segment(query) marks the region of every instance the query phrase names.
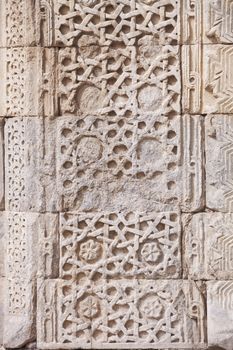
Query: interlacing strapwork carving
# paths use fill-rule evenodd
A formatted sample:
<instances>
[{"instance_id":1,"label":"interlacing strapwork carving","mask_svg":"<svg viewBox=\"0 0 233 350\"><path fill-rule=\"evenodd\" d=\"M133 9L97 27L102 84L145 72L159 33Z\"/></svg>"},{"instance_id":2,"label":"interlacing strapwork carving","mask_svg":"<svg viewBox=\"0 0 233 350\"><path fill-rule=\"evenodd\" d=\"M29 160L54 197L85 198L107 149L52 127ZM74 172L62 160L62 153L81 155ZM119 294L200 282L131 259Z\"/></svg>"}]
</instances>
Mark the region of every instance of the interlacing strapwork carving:
<instances>
[{"instance_id":1,"label":"interlacing strapwork carving","mask_svg":"<svg viewBox=\"0 0 233 350\"><path fill-rule=\"evenodd\" d=\"M133 1L115 0L56 0L56 43L68 46L88 46L88 42L84 39L85 33L97 39L99 45L105 46L109 46L116 43L123 43L127 46L136 44L138 39L146 34L153 34L158 44L178 44L179 18L179 6L177 0L137 0Z\"/></svg>"},{"instance_id":2,"label":"interlacing strapwork carving","mask_svg":"<svg viewBox=\"0 0 233 350\"><path fill-rule=\"evenodd\" d=\"M188 346L194 343L201 346L205 343L204 316L205 312L201 294L202 284L196 287L194 283L178 280L180 273L180 227L179 216L176 212L154 214L132 213L115 213L84 213L74 214L68 213L60 214L60 277L55 280L38 280L39 301L40 307L38 311L38 341L40 346L48 348L52 346L58 349L69 343L69 348L76 348L81 345L90 348L98 348L103 345L107 348L111 348L113 344L135 348L142 345L157 348L174 344L178 346ZM181 331L189 328L189 332ZM196 326L200 332L195 331Z\"/></svg>"},{"instance_id":3,"label":"interlacing strapwork carving","mask_svg":"<svg viewBox=\"0 0 233 350\"><path fill-rule=\"evenodd\" d=\"M26 221L23 214L18 213L14 213L8 215L8 233L7 256L7 263L8 285L8 312L14 315L27 313L26 307L27 301L27 286L25 282L25 279L28 274L28 268L27 249Z\"/></svg>"},{"instance_id":4,"label":"interlacing strapwork carving","mask_svg":"<svg viewBox=\"0 0 233 350\"><path fill-rule=\"evenodd\" d=\"M40 319L40 328L45 330L38 342L43 346L44 340L48 345L58 348L65 344L74 349L79 344L88 348L97 348L101 346L111 349L113 345L121 347L134 348L145 346L156 348L163 346L184 346L188 347L193 343L203 346L205 341L204 326L204 311L202 297L195 285L185 281L165 281L122 280L114 279L104 281L100 278L94 283L83 278L77 283L66 281L45 281L40 301L47 313L44 320ZM197 327L201 332L192 331ZM52 306L57 305L57 310Z\"/></svg>"},{"instance_id":5,"label":"interlacing strapwork carving","mask_svg":"<svg viewBox=\"0 0 233 350\"><path fill-rule=\"evenodd\" d=\"M65 214L61 216L61 249L62 255L60 263L61 277L67 279L84 274L90 279L95 279L100 274L106 278L120 277L124 278L137 276L139 278L176 278L180 276L180 235L179 218L176 213L165 213L150 215L133 213L123 214L112 213L110 214L81 214L77 215L69 214Z\"/></svg>"},{"instance_id":6,"label":"interlacing strapwork carving","mask_svg":"<svg viewBox=\"0 0 233 350\"><path fill-rule=\"evenodd\" d=\"M116 180L133 184L137 183L140 190L140 183L145 180L156 188L157 202L177 203L179 190L178 189L177 177L180 170L178 166L180 157L179 138L180 117L170 120L166 117L152 117L148 115L147 119L138 117L139 119L127 118L127 113L125 117L113 117L109 120L105 117L62 118L57 121L57 145L56 150L59 154L57 165L57 175L59 192L63 199L63 207L71 210L81 208L85 203L85 198L88 193L95 192L98 198L98 207L107 208L108 183ZM160 194L161 181L166 184L166 189ZM92 201L88 198L89 205L93 205ZM167 150L166 158L162 155ZM102 190L100 199L100 187Z\"/></svg>"},{"instance_id":7,"label":"interlacing strapwork carving","mask_svg":"<svg viewBox=\"0 0 233 350\"><path fill-rule=\"evenodd\" d=\"M86 115L90 114L101 115L108 113L119 116L126 112L135 114L151 114L155 115L168 114L172 112L180 113L180 82L179 51L177 46L156 46L155 39L151 36L147 35L139 40L139 47L137 53L135 47L113 49L106 47L99 47L95 41L87 47L82 47L79 49L72 48L60 49L59 54L60 71L59 80L60 112L64 114Z\"/></svg>"},{"instance_id":8,"label":"interlacing strapwork carving","mask_svg":"<svg viewBox=\"0 0 233 350\"><path fill-rule=\"evenodd\" d=\"M207 251L202 219L194 227L198 229L188 237L189 250L185 252L180 221L186 214L206 209L204 185L204 116L191 114L205 113L205 108L217 111L233 110L231 102L231 64L232 48L223 46L222 37L231 42L230 19L224 17L225 8L218 1L168 0L5 0L6 6L0 6L6 16L6 35L0 34L0 55L5 62L0 71L4 88L0 103L0 115L5 115L6 203L7 228L6 241L6 309L4 317L4 343L7 349L30 347L35 340L37 349L169 349L203 349L208 347L206 333L205 286L204 278L210 273L207 267L199 281L199 270L186 265L190 262L203 266L206 262L205 257L197 255ZM232 243L230 236L221 231L229 229L219 220L216 237L211 237L210 269L231 273L233 259L222 259L218 256L228 251ZM229 128L227 137L220 148L225 172L223 178L227 209L232 208L231 153L230 143L233 131ZM202 33L202 24L194 22L206 16L203 11L209 3L212 9L209 33ZM206 37L217 42L215 56L211 45L206 45ZM4 245L0 226L0 248ZM226 25L228 33L222 34L222 27ZM0 348L2 335L0 315ZM213 273L212 277L218 279L220 275ZM2 299L0 290L0 314ZM223 3L229 7L230 0Z\"/></svg>"}]
</instances>

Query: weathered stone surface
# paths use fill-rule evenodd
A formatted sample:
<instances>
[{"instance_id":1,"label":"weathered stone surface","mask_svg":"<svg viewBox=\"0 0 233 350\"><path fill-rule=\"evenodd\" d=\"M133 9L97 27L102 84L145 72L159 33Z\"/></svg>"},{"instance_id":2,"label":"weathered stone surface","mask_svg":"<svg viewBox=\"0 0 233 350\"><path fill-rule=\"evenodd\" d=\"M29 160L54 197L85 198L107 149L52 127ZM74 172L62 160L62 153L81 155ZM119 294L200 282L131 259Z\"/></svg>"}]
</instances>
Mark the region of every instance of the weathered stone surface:
<instances>
[{"instance_id":1,"label":"weathered stone surface","mask_svg":"<svg viewBox=\"0 0 233 350\"><path fill-rule=\"evenodd\" d=\"M39 215L34 213L25 213L7 212L6 217L7 234L6 237L6 250L7 254L6 261L6 285L5 304L4 327L4 336L3 338L5 347L12 348L22 347L26 343L35 339L35 320L36 284L35 280L36 276L38 251L37 247L38 235L38 225Z\"/></svg>"},{"instance_id":2,"label":"weathered stone surface","mask_svg":"<svg viewBox=\"0 0 233 350\"><path fill-rule=\"evenodd\" d=\"M167 211L181 208L185 211L196 210L204 205L202 181L203 175L203 148L202 137L203 120L197 116L191 117L187 116L170 118L165 116L156 117L148 115L137 118L116 117L112 118L89 116L81 118L71 117L58 118L54 120L49 119L45 121L45 128L41 118L19 118L7 119L5 127L6 151L6 207L11 210L20 211L41 211L74 210L134 211L136 206L139 211ZM194 127L196 131L196 142L192 142ZM45 140L45 148L42 141ZM149 185L150 191L146 189Z\"/></svg>"},{"instance_id":3,"label":"weathered stone surface","mask_svg":"<svg viewBox=\"0 0 233 350\"><path fill-rule=\"evenodd\" d=\"M53 115L57 113L55 109L56 94L55 91L55 71L56 49L46 49L31 47L22 47L20 48L4 48L0 49L0 57L2 63L0 69L1 94L0 99L0 115L12 116L17 117L22 116Z\"/></svg>"},{"instance_id":4,"label":"weathered stone surface","mask_svg":"<svg viewBox=\"0 0 233 350\"><path fill-rule=\"evenodd\" d=\"M185 211L196 210L203 206L203 197L202 180L203 176L202 119L197 116L191 117L187 116L181 117L152 116L148 115L136 118L90 116L81 118L73 117L58 118L50 123L45 129L52 132L47 134L47 144L52 142L55 150L50 150L51 157L46 162L51 165L56 163L56 183L53 177L48 183L47 196L53 198L48 198L48 208L54 207L54 192L57 197L57 209L64 210L134 211L136 207L140 211L165 211L182 207ZM194 128L196 138L195 142L192 142ZM51 190L52 185L55 190Z\"/></svg>"},{"instance_id":5,"label":"weathered stone surface","mask_svg":"<svg viewBox=\"0 0 233 350\"><path fill-rule=\"evenodd\" d=\"M2 118L0 118L0 210L3 210L5 205L5 183L4 166L4 151L5 153L4 144L4 119Z\"/></svg>"},{"instance_id":6,"label":"weathered stone surface","mask_svg":"<svg viewBox=\"0 0 233 350\"><path fill-rule=\"evenodd\" d=\"M233 279L233 264L232 249L231 247L233 239L232 229L233 225L233 218L232 214L214 213L200 213L192 216L188 215L184 217L183 224L185 233L184 246L183 248L185 252L185 273L186 277L190 277L196 280L205 279L209 280L214 279L219 279L226 280Z\"/></svg>"},{"instance_id":7,"label":"weathered stone surface","mask_svg":"<svg viewBox=\"0 0 233 350\"><path fill-rule=\"evenodd\" d=\"M222 349L231 350L232 348L233 327L232 312L232 295L233 281L209 281L207 284L207 298L208 320L208 339L209 345L216 346Z\"/></svg>"},{"instance_id":8,"label":"weathered stone surface","mask_svg":"<svg viewBox=\"0 0 233 350\"><path fill-rule=\"evenodd\" d=\"M231 97L231 86L233 81L231 68L233 61L232 55L233 49L231 45L186 45L182 46L183 76L182 112L196 114L200 113L204 114L215 113L222 113L229 114L233 112Z\"/></svg>"},{"instance_id":9,"label":"weathered stone surface","mask_svg":"<svg viewBox=\"0 0 233 350\"><path fill-rule=\"evenodd\" d=\"M0 47L14 47L31 46L35 45L36 37L35 5L35 1L31 0L5 0L0 2L0 41Z\"/></svg>"},{"instance_id":10,"label":"weathered stone surface","mask_svg":"<svg viewBox=\"0 0 233 350\"><path fill-rule=\"evenodd\" d=\"M180 113L180 81L179 46L158 46L155 39L152 35L147 35L139 40L138 45L138 53L135 47L117 48L93 46L86 48L68 48L59 50L59 91L61 114L72 114L76 115L99 114L121 115L124 113L136 115L137 114L151 114L155 115L168 114L172 112Z\"/></svg>"},{"instance_id":11,"label":"weathered stone surface","mask_svg":"<svg viewBox=\"0 0 233 350\"><path fill-rule=\"evenodd\" d=\"M231 69L233 61L233 46L224 45L205 45L203 51L204 62L203 81L204 85L202 113L231 113L233 112L231 92L231 87L233 82L232 69Z\"/></svg>"},{"instance_id":12,"label":"weathered stone surface","mask_svg":"<svg viewBox=\"0 0 233 350\"><path fill-rule=\"evenodd\" d=\"M57 216L53 214L40 214L36 213L16 212L11 211L5 214L5 222L6 232L4 237L6 254L5 261L5 287L0 288L0 295L4 291L4 309L5 313L4 318L4 329L3 342L6 348L17 348L22 347L36 339L36 305L37 301L36 280L36 276L52 277L57 277L58 265L57 261L58 257L57 253L58 245L56 232L57 228ZM0 309L1 307L1 297L0 299Z\"/></svg>"},{"instance_id":13,"label":"weathered stone surface","mask_svg":"<svg viewBox=\"0 0 233 350\"><path fill-rule=\"evenodd\" d=\"M233 115L222 115L216 116L212 115L205 118L206 150L206 191L207 207L211 209L226 212L233 212L232 195L232 180L231 152L232 146L233 124Z\"/></svg>"},{"instance_id":14,"label":"weathered stone surface","mask_svg":"<svg viewBox=\"0 0 233 350\"><path fill-rule=\"evenodd\" d=\"M0 212L0 252L1 250L0 259L0 316L0 344L3 344L3 336L4 316L4 303L6 292L5 294L6 289L5 270L6 240L5 242L6 237L6 233L7 231L5 225L5 216L3 212Z\"/></svg>"},{"instance_id":15,"label":"weathered stone surface","mask_svg":"<svg viewBox=\"0 0 233 350\"><path fill-rule=\"evenodd\" d=\"M233 253L232 249L233 217L232 144L233 136L232 71L233 33L232 28L233 0L0 0L0 229L0 349L83 349L187 349L232 350L233 336L232 309Z\"/></svg>"},{"instance_id":16,"label":"weathered stone surface","mask_svg":"<svg viewBox=\"0 0 233 350\"><path fill-rule=\"evenodd\" d=\"M43 122L41 118L34 118L26 117L24 118L7 118L5 126L5 146L6 150L5 154L6 164L6 209L14 211L41 211L45 207L42 182L43 170L42 166L43 154L43 146L42 142L43 138Z\"/></svg>"}]
</instances>

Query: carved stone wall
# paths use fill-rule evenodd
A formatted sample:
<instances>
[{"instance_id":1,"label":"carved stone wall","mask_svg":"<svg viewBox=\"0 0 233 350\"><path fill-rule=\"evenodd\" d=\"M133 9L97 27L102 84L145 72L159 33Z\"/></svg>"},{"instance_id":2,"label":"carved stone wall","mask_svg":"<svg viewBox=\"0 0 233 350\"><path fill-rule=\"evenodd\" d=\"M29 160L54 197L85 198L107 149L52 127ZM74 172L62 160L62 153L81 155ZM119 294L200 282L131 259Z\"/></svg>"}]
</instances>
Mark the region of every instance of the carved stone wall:
<instances>
[{"instance_id":1,"label":"carved stone wall","mask_svg":"<svg viewBox=\"0 0 233 350\"><path fill-rule=\"evenodd\" d=\"M0 249L0 347L8 349L177 349L226 349L233 350L233 36L233 0L0 0Z\"/></svg>"}]
</instances>

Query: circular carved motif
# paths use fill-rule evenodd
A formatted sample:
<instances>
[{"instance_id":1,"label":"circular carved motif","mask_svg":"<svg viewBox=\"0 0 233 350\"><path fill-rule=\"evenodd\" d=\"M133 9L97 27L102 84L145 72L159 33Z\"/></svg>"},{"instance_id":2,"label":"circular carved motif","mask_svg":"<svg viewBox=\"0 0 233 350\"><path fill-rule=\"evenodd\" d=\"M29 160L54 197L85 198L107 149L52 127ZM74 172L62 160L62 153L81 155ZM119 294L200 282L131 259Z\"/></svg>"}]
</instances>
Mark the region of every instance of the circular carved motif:
<instances>
[{"instance_id":1,"label":"circular carved motif","mask_svg":"<svg viewBox=\"0 0 233 350\"><path fill-rule=\"evenodd\" d=\"M87 241L80 244L80 249L79 256L84 260L88 262L91 261L98 259L101 254L101 244L91 239Z\"/></svg>"},{"instance_id":2,"label":"circular carved motif","mask_svg":"<svg viewBox=\"0 0 233 350\"><path fill-rule=\"evenodd\" d=\"M161 159L163 159L164 153L163 144L158 140L155 138L145 138L141 140L140 140L137 146L137 155L138 163L142 169L142 167L143 167L145 171L150 171L154 169L158 168L161 163Z\"/></svg>"},{"instance_id":3,"label":"circular carved motif","mask_svg":"<svg viewBox=\"0 0 233 350\"><path fill-rule=\"evenodd\" d=\"M152 242L150 243L146 243L143 247L141 251L141 254L144 260L147 262L155 263L159 259L161 255L161 251L157 243L156 242Z\"/></svg>"},{"instance_id":4,"label":"circular carved motif","mask_svg":"<svg viewBox=\"0 0 233 350\"><path fill-rule=\"evenodd\" d=\"M159 43L158 38L156 38L150 35L146 35L146 36L139 39L139 52L141 60L142 65L147 64L151 62L157 57L161 54L161 48L159 45L158 47Z\"/></svg>"},{"instance_id":5,"label":"circular carved motif","mask_svg":"<svg viewBox=\"0 0 233 350\"><path fill-rule=\"evenodd\" d=\"M78 142L76 151L77 155L77 163L79 164L80 162L87 163L91 163L101 158L102 154L102 146L98 139L96 137L88 136L83 136Z\"/></svg>"},{"instance_id":6,"label":"circular carved motif","mask_svg":"<svg viewBox=\"0 0 233 350\"><path fill-rule=\"evenodd\" d=\"M82 315L83 316L90 319L96 317L98 314L100 310L100 305L99 301L97 297L90 295L92 296L88 296L83 300L79 303L79 311Z\"/></svg>"},{"instance_id":7,"label":"circular carved motif","mask_svg":"<svg viewBox=\"0 0 233 350\"><path fill-rule=\"evenodd\" d=\"M140 108L145 111L154 111L162 106L162 94L161 90L157 87L153 85L147 85L149 86L144 86L139 90L138 95L138 100Z\"/></svg>"},{"instance_id":8,"label":"circular carved motif","mask_svg":"<svg viewBox=\"0 0 233 350\"><path fill-rule=\"evenodd\" d=\"M93 85L89 85L85 84L81 86L80 86L77 98L79 106L81 112L88 113L90 113L96 111L96 109L100 108L101 106L102 99L101 92L98 88Z\"/></svg>"},{"instance_id":9,"label":"circular carved motif","mask_svg":"<svg viewBox=\"0 0 233 350\"><path fill-rule=\"evenodd\" d=\"M100 108L101 104L101 92L98 88L93 85L89 85L85 84L84 85L80 87L77 98L78 100L79 107L81 112L88 113L90 113L96 111L96 109Z\"/></svg>"},{"instance_id":10,"label":"circular carved motif","mask_svg":"<svg viewBox=\"0 0 233 350\"><path fill-rule=\"evenodd\" d=\"M140 310L145 317L154 319L158 319L160 318L164 308L159 298L155 295L149 295L143 300L142 301L140 306Z\"/></svg>"}]
</instances>

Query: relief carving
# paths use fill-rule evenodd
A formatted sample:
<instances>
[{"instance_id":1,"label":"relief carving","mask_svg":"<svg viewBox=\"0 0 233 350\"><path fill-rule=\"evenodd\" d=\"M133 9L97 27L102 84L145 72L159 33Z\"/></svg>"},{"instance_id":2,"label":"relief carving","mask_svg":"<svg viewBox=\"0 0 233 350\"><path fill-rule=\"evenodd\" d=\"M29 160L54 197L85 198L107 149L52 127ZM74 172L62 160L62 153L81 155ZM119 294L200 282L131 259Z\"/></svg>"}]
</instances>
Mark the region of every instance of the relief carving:
<instances>
[{"instance_id":1,"label":"relief carving","mask_svg":"<svg viewBox=\"0 0 233 350\"><path fill-rule=\"evenodd\" d=\"M83 349L219 349L232 350L233 338L232 306L233 260L232 240L233 212L232 142L233 138L232 69L232 28L233 0L0 0L0 251L0 349L68 350Z\"/></svg>"}]
</instances>

